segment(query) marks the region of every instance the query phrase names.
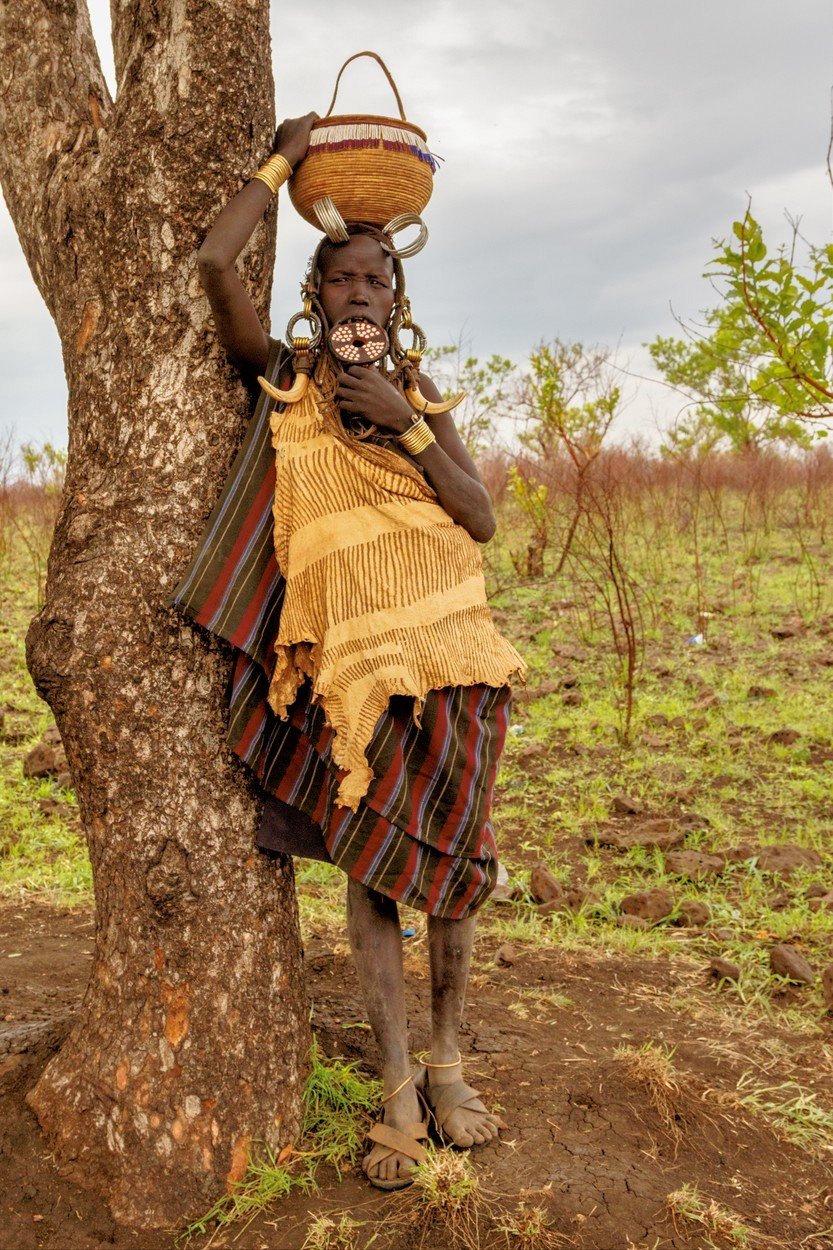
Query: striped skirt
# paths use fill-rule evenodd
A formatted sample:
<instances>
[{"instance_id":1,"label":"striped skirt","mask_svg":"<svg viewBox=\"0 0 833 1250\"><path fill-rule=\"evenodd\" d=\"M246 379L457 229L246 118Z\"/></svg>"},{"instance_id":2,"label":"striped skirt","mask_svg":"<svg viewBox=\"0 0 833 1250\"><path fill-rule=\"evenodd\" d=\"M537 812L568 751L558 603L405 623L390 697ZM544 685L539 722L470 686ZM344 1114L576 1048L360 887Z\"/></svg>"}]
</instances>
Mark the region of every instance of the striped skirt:
<instances>
[{"instance_id":1,"label":"striped skirt","mask_svg":"<svg viewBox=\"0 0 833 1250\"><path fill-rule=\"evenodd\" d=\"M250 765L267 797L257 843L263 850L291 852L332 861L354 879L395 900L434 915L458 920L476 911L495 886L498 863L490 812L494 781L509 719L512 688L480 685L450 687L428 693L419 728L412 718L413 698L395 695L380 718L366 753L375 777L355 813L334 803L343 771L334 765L329 755L333 734L320 705L310 701L311 682L304 682L285 722L274 715L265 700L269 682L263 668L239 652L231 684L229 745Z\"/></svg>"}]
</instances>

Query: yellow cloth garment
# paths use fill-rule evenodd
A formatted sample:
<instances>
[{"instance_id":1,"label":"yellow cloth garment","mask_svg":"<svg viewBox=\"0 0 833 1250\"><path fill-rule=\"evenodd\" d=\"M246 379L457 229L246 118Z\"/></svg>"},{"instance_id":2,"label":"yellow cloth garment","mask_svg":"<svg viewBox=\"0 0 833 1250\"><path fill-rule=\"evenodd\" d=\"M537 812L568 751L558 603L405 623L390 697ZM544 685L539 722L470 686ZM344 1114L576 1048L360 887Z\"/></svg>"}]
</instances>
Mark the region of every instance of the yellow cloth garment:
<instances>
[{"instance_id":1,"label":"yellow cloth garment","mask_svg":"<svg viewBox=\"0 0 833 1250\"><path fill-rule=\"evenodd\" d=\"M334 375L328 363L321 362L303 400L271 415L272 444L276 452L276 487L274 505L274 543L278 566L286 581L268 700L275 714L285 720L300 685L308 675L313 681L313 700L321 702L333 731L332 760L348 773L340 782L336 804L356 810L373 776L364 751L392 694L414 695L414 718L418 726L427 691L453 685L506 685L515 674L525 681L526 662L494 626L486 595L479 544L441 507L436 493L414 464L390 449L352 437L343 428L334 397Z\"/></svg>"}]
</instances>

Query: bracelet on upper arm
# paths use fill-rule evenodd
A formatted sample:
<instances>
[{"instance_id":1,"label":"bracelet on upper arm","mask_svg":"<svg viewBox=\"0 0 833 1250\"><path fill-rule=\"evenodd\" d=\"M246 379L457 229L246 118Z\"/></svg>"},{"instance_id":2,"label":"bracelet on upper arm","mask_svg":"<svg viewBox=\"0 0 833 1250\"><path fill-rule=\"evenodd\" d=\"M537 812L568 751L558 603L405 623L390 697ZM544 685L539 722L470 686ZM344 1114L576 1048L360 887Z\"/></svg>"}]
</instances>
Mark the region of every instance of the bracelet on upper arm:
<instances>
[{"instance_id":1,"label":"bracelet on upper arm","mask_svg":"<svg viewBox=\"0 0 833 1250\"><path fill-rule=\"evenodd\" d=\"M268 186L272 194L276 194L280 186L290 178L293 172L292 167L285 157L276 152L257 170L252 179L260 179Z\"/></svg>"}]
</instances>

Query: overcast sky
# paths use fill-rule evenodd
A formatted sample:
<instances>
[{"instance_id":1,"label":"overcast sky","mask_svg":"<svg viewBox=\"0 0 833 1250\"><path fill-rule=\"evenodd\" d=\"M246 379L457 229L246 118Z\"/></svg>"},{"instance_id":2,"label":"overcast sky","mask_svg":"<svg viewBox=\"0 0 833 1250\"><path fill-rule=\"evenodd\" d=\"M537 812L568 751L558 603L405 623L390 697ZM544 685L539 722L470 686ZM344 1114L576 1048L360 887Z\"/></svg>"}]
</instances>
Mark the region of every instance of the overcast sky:
<instances>
[{"instance_id":1,"label":"overcast sky","mask_svg":"<svg viewBox=\"0 0 833 1250\"><path fill-rule=\"evenodd\" d=\"M273 48L278 118L326 108L339 64L361 46L371 46L386 59L400 87L408 115L428 132L430 146L444 159L425 218L432 235L424 252L406 264L415 316L435 345L464 337L480 357L496 351L520 359L538 340L553 337L616 345L635 372L647 371L643 341L675 329L671 308L688 318L710 302L710 290L700 275L712 252L711 239L726 235L752 194L753 210L775 238L786 238L785 209L802 216L804 233L819 243L830 238L832 194L825 173L833 73L830 0L698 0L697 4L652 0L461 0L453 5L435 0L368 0L347 6L308 0L301 4L272 3ZM4 203L0 203L0 421L22 438L66 440L66 390L57 333L33 283ZM271 331L279 337L298 302L298 283L318 236L295 213L283 191ZM338 104L346 111L391 113L392 97L379 69L367 59L347 68ZM642 385L624 421L625 429L646 430L678 407L658 385ZM113 89L108 0L89 0L106 77Z\"/></svg>"}]
</instances>

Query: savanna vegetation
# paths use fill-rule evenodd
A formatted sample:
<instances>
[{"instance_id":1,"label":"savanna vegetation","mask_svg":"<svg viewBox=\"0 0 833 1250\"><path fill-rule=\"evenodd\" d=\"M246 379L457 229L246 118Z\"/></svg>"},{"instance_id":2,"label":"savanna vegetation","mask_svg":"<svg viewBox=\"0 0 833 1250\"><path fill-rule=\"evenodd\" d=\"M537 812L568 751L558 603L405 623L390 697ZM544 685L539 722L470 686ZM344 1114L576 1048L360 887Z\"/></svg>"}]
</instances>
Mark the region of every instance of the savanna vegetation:
<instances>
[{"instance_id":1,"label":"savanna vegetation","mask_svg":"<svg viewBox=\"0 0 833 1250\"><path fill-rule=\"evenodd\" d=\"M622 377L610 352L560 340L541 341L521 367L496 357L484 363L450 348L435 353L434 374L470 391L459 421L499 512L498 535L484 550L494 617L529 661L528 686L517 691L492 814L506 879L483 912L467 1015L468 1066L508 1122L503 1144L469 1158L436 1151L409 1192L383 1200L352 1179L366 1125L376 1106L375 1057L351 972L343 915L343 882L336 869L299 861L300 904L315 1037L305 1094L303 1138L276 1157L266 1153L216 1207L182 1222L178 1243L270 1247L578 1247L599 1249L833 1246L833 717L833 456L823 441L833 402L829 328L833 249L804 246L798 234L772 256L749 213L714 257L720 301L695 328L649 345L658 370L685 397L680 420L652 450L621 435ZM32 957L45 907L90 911L91 873L74 800L47 715L26 674L23 637L39 602L61 480L62 454L51 446L26 448L21 462L9 442L0 497L1 684L0 893L21 922L7 932L7 959ZM48 1167L41 1163L18 1207L32 1245L87 1245L88 1209L74 1227L56 1210ZM407 914L406 960L416 1001L426 991L424 918ZM107 1242L137 1244L113 1224ZM83 964L87 934L68 945ZM39 767L38 743L58 756ZM22 1121L17 1141L37 1140Z\"/></svg>"}]
</instances>

